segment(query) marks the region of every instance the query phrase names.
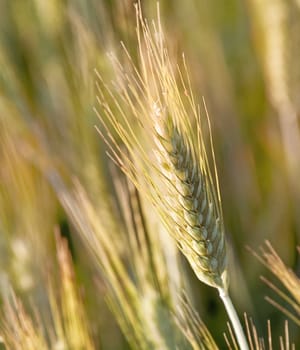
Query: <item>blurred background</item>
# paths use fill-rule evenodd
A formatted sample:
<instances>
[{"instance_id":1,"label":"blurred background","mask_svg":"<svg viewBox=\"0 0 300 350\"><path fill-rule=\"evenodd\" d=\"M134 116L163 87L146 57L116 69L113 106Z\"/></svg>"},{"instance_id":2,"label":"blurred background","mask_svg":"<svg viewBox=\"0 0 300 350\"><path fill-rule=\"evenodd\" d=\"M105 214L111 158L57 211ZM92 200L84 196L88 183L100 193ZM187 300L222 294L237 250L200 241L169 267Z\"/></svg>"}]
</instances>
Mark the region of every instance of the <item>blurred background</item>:
<instances>
[{"instance_id":1,"label":"blurred background","mask_svg":"<svg viewBox=\"0 0 300 350\"><path fill-rule=\"evenodd\" d=\"M126 261L126 245L118 229L120 219L116 207L117 198L112 187L109 163L100 137L93 126L99 124L93 108L95 104L95 67L109 80L112 74L106 52L120 52L120 41L124 42L132 54L137 54L135 9L131 0L22 0L1 0L0 5L0 287L2 295L6 295L9 284L27 302L34 299L38 309L46 308L44 274L50 269L53 276L57 274L51 262L55 260L54 226L68 239L77 279L95 342L103 349L126 349L130 347L105 301L107 290L100 277L97 288L93 288L97 268L79 237L75 226L62 203L57 183L53 179L58 174L67 187L77 178L87 194L100 220L110 227L108 231L115 247ZM300 264L296 250L300 237L300 130L299 126L300 104L300 3L296 0L228 0L223 2L214 0L160 0L161 18L167 43L179 58L184 51L191 76L194 93L200 103L205 98L211 120L227 235L231 245L231 287L232 297L241 315L246 312L253 318L262 335L266 334L266 321L271 318L273 335L282 331L285 317L263 299L272 293L260 279L261 274L270 277L267 270L245 247L249 246L257 252L266 239L270 241L284 261L299 274ZM226 316L214 290L199 283L183 257L179 257L193 303L214 337L222 343L223 333L226 329ZM144 15L150 19L156 17L156 1L142 0ZM291 323L290 334L295 343L300 336Z\"/></svg>"}]
</instances>

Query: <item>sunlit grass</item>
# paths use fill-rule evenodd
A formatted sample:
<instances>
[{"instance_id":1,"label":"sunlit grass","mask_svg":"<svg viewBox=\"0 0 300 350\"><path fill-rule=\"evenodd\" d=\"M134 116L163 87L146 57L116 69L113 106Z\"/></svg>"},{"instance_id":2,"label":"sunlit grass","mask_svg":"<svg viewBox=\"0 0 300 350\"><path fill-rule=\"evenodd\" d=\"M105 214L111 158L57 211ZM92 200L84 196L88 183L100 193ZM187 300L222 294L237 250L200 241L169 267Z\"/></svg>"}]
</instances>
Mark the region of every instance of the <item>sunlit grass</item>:
<instances>
[{"instance_id":1,"label":"sunlit grass","mask_svg":"<svg viewBox=\"0 0 300 350\"><path fill-rule=\"evenodd\" d=\"M183 257L167 234L163 223L149 202L120 171L106 154L107 148L94 127L100 123L94 110L97 95L95 69L101 74L104 83L110 84L114 74L109 57L119 57L122 63L118 69L128 68L122 41L130 53L134 63L139 66L135 11L132 1L80 1L5 0L0 3L0 247L1 335L8 349L208 349L235 347L227 328L227 318L219 302L208 287L199 285ZM299 243L299 189L298 182L299 104L296 97L299 85L299 67L297 63L299 8L297 1L266 2L229 0L224 6L215 0L208 4L205 0L169 1L160 1L160 17L171 60L181 63L184 50L195 100L201 102L204 96L211 120L230 258L229 270L232 296L241 319L247 313L248 326L244 323L251 349L277 348L290 349L299 342L299 292L298 259L295 248ZM144 14L151 26L156 14L156 2L143 1ZM141 147L149 147L144 136L136 134ZM248 245L260 257L262 264L244 248ZM112 111L117 114L109 96L104 95ZM259 248L266 239L270 242L260 254ZM128 114L133 132L139 130ZM118 145L124 151L121 139L114 133ZM274 283L273 274L282 282L283 287ZM182 89L183 98L189 98Z\"/></svg>"}]
</instances>

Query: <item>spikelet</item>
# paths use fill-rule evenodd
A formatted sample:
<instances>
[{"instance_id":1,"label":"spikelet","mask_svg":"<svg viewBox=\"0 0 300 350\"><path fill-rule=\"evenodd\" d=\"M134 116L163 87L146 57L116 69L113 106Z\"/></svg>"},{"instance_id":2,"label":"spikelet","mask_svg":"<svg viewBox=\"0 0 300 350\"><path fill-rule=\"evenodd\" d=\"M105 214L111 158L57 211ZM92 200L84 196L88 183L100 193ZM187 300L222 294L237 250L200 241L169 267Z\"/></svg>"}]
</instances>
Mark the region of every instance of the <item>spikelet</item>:
<instances>
[{"instance_id":1,"label":"spikelet","mask_svg":"<svg viewBox=\"0 0 300 350\"><path fill-rule=\"evenodd\" d=\"M111 55L111 60L115 67L116 81L110 86L106 84L98 72L98 100L100 107L97 112L102 125L98 130L110 149L110 155L136 186L153 204L159 213L169 232L175 239L178 246L190 263L198 278L205 283L214 287L227 290L227 275L226 252L221 204L215 167L213 177L210 171L208 158L205 149L200 122L199 108L195 104L185 63L183 57L183 70L173 64L164 43L158 11L158 20L149 24L143 19L139 3L137 7L137 27L139 58L140 62L135 65L124 45L124 51L128 59L125 63ZM127 150L118 145L120 139Z\"/></svg>"}]
</instances>

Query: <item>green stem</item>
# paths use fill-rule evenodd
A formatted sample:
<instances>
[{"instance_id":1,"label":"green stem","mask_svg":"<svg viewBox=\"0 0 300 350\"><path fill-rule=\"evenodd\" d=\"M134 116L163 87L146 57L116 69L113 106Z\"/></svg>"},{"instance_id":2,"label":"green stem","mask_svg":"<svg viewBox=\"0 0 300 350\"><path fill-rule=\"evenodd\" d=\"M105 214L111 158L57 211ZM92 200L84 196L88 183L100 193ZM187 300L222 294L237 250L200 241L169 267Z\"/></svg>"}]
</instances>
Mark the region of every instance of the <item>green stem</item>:
<instances>
[{"instance_id":1,"label":"green stem","mask_svg":"<svg viewBox=\"0 0 300 350\"><path fill-rule=\"evenodd\" d=\"M223 302L228 315L234 331L238 343L241 350L249 350L249 347L242 327L236 311L229 296L228 292L221 288L217 290L219 290L219 294Z\"/></svg>"}]
</instances>

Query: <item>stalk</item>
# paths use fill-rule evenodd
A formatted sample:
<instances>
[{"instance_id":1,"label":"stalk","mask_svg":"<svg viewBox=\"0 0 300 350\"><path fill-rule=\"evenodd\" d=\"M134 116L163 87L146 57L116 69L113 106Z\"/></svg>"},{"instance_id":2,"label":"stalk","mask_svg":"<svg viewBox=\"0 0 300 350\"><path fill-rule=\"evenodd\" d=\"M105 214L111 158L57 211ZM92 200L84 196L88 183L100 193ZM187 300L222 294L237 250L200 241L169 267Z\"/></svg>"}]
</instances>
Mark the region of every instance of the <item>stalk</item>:
<instances>
[{"instance_id":1,"label":"stalk","mask_svg":"<svg viewBox=\"0 0 300 350\"><path fill-rule=\"evenodd\" d=\"M249 350L249 347L241 324L236 311L229 295L228 292L221 288L219 288L219 294L221 299L224 304L227 313L234 331L238 343L241 350Z\"/></svg>"}]
</instances>

